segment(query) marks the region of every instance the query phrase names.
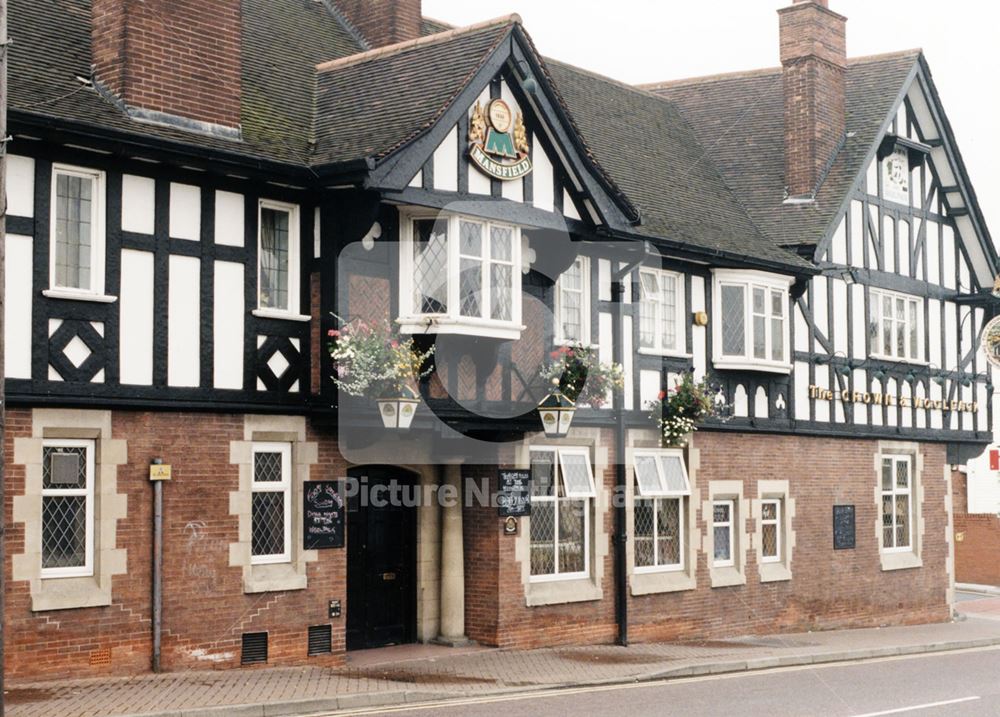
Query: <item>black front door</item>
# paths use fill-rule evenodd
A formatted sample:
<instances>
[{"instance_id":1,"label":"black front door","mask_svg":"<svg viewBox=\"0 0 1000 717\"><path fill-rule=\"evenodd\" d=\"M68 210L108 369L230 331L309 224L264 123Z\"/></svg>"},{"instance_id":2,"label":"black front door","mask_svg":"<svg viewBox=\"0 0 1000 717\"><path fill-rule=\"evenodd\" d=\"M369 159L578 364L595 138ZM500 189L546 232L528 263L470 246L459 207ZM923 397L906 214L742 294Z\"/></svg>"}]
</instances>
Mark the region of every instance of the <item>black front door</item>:
<instances>
[{"instance_id":1,"label":"black front door","mask_svg":"<svg viewBox=\"0 0 1000 717\"><path fill-rule=\"evenodd\" d=\"M359 480L366 475L367 481L362 483L362 493L348 505L347 536L348 559L347 580L347 649L363 649L415 641L416 589L416 509L391 500L393 485L416 486L416 477L407 471L390 467L370 467L351 470L351 476ZM396 496L404 495L402 491L395 491ZM367 493L369 500L362 500Z\"/></svg>"}]
</instances>

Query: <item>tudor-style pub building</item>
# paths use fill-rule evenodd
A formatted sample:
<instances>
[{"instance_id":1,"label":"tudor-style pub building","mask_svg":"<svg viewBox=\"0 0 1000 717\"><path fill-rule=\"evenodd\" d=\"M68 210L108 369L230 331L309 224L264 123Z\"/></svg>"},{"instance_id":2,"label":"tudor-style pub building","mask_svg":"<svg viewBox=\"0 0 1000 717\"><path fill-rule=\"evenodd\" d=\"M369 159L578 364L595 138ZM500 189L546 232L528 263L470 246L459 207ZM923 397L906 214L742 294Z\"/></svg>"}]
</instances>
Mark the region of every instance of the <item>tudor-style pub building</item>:
<instances>
[{"instance_id":1,"label":"tudor-style pub building","mask_svg":"<svg viewBox=\"0 0 1000 717\"><path fill-rule=\"evenodd\" d=\"M996 311L997 255L925 59L919 51L847 58L844 19L824 0L796 0L780 11L780 67L635 87L539 55L517 14L458 29L421 17L420 0L146 0L10 0L10 108L5 295L7 536L6 671L14 679L143 673L156 657L165 670L345 662L345 651L420 640L521 647L698 638L950 619L953 599L952 476L992 439L994 373L979 351L980 332ZM373 401L337 394L327 334L351 320L389 322L434 356L410 427L386 429ZM312 541L318 482L355 477L370 486L469 491L470 478L497 490L500 471L530 471L530 514L507 520L483 503L347 504L342 548ZM566 436L546 437L536 408L552 387L538 377L553 350L579 343L624 366L625 388L600 408L579 406ZM707 420L683 449L664 448L649 407L687 370L716 384L732 416ZM152 463L163 490L161 604L154 615Z\"/></svg>"}]
</instances>

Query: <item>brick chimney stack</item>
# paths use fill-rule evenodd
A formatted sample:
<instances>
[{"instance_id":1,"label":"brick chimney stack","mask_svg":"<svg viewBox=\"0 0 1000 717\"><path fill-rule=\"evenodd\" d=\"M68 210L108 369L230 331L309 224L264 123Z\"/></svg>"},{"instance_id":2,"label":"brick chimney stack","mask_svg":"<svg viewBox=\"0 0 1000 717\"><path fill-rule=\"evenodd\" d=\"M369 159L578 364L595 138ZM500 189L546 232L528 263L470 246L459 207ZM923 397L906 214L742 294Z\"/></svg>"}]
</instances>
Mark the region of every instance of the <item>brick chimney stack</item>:
<instances>
[{"instance_id":1,"label":"brick chimney stack","mask_svg":"<svg viewBox=\"0 0 1000 717\"><path fill-rule=\"evenodd\" d=\"M225 135L238 134L241 115L241 0L92 0L92 39L95 76L100 85L124 103L130 115L136 118L210 131Z\"/></svg>"},{"instance_id":2,"label":"brick chimney stack","mask_svg":"<svg viewBox=\"0 0 1000 717\"><path fill-rule=\"evenodd\" d=\"M422 0L335 0L336 6L364 38L372 49L418 38L421 34L422 14Z\"/></svg>"},{"instance_id":3,"label":"brick chimney stack","mask_svg":"<svg viewBox=\"0 0 1000 717\"><path fill-rule=\"evenodd\" d=\"M831 158L842 142L846 129L845 86L846 82L846 18L830 10L827 0L795 0L791 6L779 10L780 34L780 56L783 69L784 99L785 181L789 197L812 197Z\"/></svg>"}]
</instances>

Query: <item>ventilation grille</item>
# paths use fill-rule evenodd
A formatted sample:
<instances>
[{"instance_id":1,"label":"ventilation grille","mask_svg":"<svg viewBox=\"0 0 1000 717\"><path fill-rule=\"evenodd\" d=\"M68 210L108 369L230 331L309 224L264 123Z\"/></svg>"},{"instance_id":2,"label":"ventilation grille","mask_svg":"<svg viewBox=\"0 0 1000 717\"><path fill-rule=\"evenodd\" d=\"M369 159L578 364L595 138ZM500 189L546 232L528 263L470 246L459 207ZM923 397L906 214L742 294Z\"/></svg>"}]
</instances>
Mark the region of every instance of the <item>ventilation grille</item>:
<instances>
[{"instance_id":1,"label":"ventilation grille","mask_svg":"<svg viewBox=\"0 0 1000 717\"><path fill-rule=\"evenodd\" d=\"M265 631L256 633L244 633L242 636L242 643L241 664L245 665L254 664L266 663L268 656L268 635Z\"/></svg>"},{"instance_id":2,"label":"ventilation grille","mask_svg":"<svg viewBox=\"0 0 1000 717\"><path fill-rule=\"evenodd\" d=\"M308 655L313 655L326 654L332 652L332 648L331 625L324 625L310 626L308 629Z\"/></svg>"},{"instance_id":3,"label":"ventilation grille","mask_svg":"<svg viewBox=\"0 0 1000 717\"><path fill-rule=\"evenodd\" d=\"M107 648L93 651L90 652L88 661L90 666L106 666L111 664L111 650Z\"/></svg>"}]
</instances>

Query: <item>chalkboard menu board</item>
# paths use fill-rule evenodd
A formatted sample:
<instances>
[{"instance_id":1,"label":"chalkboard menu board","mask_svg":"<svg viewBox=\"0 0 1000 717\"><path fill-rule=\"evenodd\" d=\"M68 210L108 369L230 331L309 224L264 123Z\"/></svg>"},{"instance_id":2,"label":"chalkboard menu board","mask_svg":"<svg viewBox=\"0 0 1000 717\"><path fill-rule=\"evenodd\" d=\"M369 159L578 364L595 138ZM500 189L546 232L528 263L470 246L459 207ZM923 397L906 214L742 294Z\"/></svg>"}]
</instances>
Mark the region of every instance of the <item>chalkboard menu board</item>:
<instances>
[{"instance_id":1,"label":"chalkboard menu board","mask_svg":"<svg viewBox=\"0 0 1000 717\"><path fill-rule=\"evenodd\" d=\"M851 549L855 548L855 505L835 505L833 508L833 524L834 550Z\"/></svg>"},{"instance_id":2,"label":"chalkboard menu board","mask_svg":"<svg viewBox=\"0 0 1000 717\"><path fill-rule=\"evenodd\" d=\"M531 474L529 470L516 470L498 469L498 511L500 517L517 517L530 515L530 488Z\"/></svg>"},{"instance_id":3,"label":"chalkboard menu board","mask_svg":"<svg viewBox=\"0 0 1000 717\"><path fill-rule=\"evenodd\" d=\"M304 483L304 550L344 547L344 526L345 508L339 481L309 481Z\"/></svg>"}]
</instances>

